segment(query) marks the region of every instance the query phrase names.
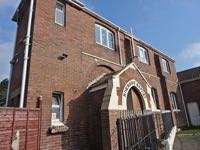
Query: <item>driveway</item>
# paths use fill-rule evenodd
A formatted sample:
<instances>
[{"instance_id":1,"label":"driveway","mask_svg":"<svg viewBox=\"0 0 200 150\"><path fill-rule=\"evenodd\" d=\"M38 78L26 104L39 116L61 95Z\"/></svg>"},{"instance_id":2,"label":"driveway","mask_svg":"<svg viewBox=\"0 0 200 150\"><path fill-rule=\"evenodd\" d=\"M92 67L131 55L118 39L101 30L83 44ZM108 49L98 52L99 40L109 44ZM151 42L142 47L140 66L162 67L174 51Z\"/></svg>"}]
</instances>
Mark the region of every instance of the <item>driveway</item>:
<instances>
[{"instance_id":1,"label":"driveway","mask_svg":"<svg viewBox=\"0 0 200 150\"><path fill-rule=\"evenodd\" d=\"M200 136L196 136L182 135L177 135L175 139L173 150L200 150Z\"/></svg>"}]
</instances>

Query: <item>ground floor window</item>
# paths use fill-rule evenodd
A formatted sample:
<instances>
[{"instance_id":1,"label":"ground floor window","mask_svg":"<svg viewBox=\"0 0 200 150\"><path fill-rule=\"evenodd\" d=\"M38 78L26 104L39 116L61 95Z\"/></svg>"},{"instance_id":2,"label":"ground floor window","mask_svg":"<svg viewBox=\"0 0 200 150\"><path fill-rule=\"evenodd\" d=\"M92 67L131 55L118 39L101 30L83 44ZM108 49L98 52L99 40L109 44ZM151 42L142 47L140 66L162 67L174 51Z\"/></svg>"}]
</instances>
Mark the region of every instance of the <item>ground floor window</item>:
<instances>
[{"instance_id":1,"label":"ground floor window","mask_svg":"<svg viewBox=\"0 0 200 150\"><path fill-rule=\"evenodd\" d=\"M173 92L170 93L171 96L172 106L174 110L178 110L177 101L176 96L177 95Z\"/></svg>"},{"instance_id":2,"label":"ground floor window","mask_svg":"<svg viewBox=\"0 0 200 150\"><path fill-rule=\"evenodd\" d=\"M151 91L154 103L155 103L156 109L160 109L159 104L157 92L158 91L154 88L152 88Z\"/></svg>"},{"instance_id":3,"label":"ground floor window","mask_svg":"<svg viewBox=\"0 0 200 150\"><path fill-rule=\"evenodd\" d=\"M52 95L52 125L58 124L63 122L63 93L59 92L54 92Z\"/></svg>"}]
</instances>

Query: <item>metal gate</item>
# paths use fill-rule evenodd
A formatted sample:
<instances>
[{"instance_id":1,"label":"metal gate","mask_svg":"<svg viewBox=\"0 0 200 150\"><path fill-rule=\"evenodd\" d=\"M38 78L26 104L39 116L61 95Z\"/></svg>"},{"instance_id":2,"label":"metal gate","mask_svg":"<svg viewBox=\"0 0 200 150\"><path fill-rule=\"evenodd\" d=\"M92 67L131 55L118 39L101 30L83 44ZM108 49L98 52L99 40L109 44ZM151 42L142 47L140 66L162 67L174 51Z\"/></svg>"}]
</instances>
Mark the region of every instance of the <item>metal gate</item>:
<instances>
[{"instance_id":1,"label":"metal gate","mask_svg":"<svg viewBox=\"0 0 200 150\"><path fill-rule=\"evenodd\" d=\"M140 114L138 115L131 113L127 113L127 114L121 117L117 120L118 140L119 150L158 150L158 146L156 136L156 130L154 122L153 114L148 113L144 114Z\"/></svg>"}]
</instances>

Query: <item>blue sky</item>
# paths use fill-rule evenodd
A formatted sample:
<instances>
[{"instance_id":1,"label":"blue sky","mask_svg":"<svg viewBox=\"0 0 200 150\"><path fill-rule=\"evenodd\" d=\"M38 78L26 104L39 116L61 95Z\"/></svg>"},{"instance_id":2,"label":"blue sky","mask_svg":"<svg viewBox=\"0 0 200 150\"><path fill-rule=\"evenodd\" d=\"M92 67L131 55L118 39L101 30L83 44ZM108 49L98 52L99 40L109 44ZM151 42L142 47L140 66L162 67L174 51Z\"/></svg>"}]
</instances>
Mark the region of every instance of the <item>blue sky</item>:
<instances>
[{"instance_id":1,"label":"blue sky","mask_svg":"<svg viewBox=\"0 0 200 150\"><path fill-rule=\"evenodd\" d=\"M118 25L129 32L131 26L133 29L133 34L137 37L163 52L167 54L176 60L176 67L178 71L186 69L197 66L200 66L200 10L199 8L200 4L199 0L125 0L82 0L89 8ZM11 18L20 0L1 0L0 4L0 80L9 76L9 62L11 58L13 50L16 26L14 22L11 21Z\"/></svg>"}]
</instances>

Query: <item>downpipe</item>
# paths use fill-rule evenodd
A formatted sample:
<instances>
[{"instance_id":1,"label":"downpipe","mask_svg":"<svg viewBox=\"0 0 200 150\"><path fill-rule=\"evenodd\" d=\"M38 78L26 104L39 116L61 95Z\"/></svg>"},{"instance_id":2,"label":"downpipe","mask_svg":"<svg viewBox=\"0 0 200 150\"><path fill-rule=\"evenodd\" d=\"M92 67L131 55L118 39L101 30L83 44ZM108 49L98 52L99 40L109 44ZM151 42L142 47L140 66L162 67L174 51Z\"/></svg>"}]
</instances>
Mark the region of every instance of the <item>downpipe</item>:
<instances>
[{"instance_id":1,"label":"downpipe","mask_svg":"<svg viewBox=\"0 0 200 150\"><path fill-rule=\"evenodd\" d=\"M28 25L26 37L25 47L24 58L23 70L22 77L21 89L20 100L20 108L23 108L24 106L25 89L26 84L27 70L28 61L29 57L28 59L29 51L30 39L31 29L33 14L33 12L34 0L31 0L30 5L29 17L28 21Z\"/></svg>"}]
</instances>

